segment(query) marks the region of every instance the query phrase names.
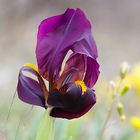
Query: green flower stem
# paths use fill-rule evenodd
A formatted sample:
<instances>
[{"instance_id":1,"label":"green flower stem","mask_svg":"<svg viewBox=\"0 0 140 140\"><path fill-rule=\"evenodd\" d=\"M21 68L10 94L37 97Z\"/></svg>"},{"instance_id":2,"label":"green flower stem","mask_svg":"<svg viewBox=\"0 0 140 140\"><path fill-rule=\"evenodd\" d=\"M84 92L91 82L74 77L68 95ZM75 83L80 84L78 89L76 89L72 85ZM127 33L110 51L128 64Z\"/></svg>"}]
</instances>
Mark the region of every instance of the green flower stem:
<instances>
[{"instance_id":1,"label":"green flower stem","mask_svg":"<svg viewBox=\"0 0 140 140\"><path fill-rule=\"evenodd\" d=\"M54 118L49 115L51 108L48 108L43 115L43 116L40 123L39 128L37 132L36 140L54 140L54 126L55 118Z\"/></svg>"},{"instance_id":2,"label":"green flower stem","mask_svg":"<svg viewBox=\"0 0 140 140\"><path fill-rule=\"evenodd\" d=\"M107 125L112 113L115 102L114 99L113 99L110 109L108 112L106 119L104 124L100 135L99 140L103 140L104 133Z\"/></svg>"},{"instance_id":3,"label":"green flower stem","mask_svg":"<svg viewBox=\"0 0 140 140\"><path fill-rule=\"evenodd\" d=\"M119 99L119 94L118 94L122 83L122 79L120 79L119 83L115 90L113 91L112 96L113 94L112 101L112 102L109 110L107 114L107 116L104 123L103 127L101 131L101 133L99 137L99 140L103 140L103 137L108 123L112 114L113 109L116 102L116 98L117 99L119 103L120 97Z\"/></svg>"}]
</instances>

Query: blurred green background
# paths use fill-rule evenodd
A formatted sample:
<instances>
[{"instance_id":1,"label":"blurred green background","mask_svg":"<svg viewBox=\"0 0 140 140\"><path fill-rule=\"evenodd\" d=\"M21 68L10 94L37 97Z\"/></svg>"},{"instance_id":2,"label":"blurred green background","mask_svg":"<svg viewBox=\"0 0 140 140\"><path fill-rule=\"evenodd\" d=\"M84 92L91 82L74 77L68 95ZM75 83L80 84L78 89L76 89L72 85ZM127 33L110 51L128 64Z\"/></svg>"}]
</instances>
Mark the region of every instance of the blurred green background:
<instances>
[{"instance_id":1,"label":"blurred green background","mask_svg":"<svg viewBox=\"0 0 140 140\"><path fill-rule=\"evenodd\" d=\"M35 55L36 39L38 24L44 19L50 16L62 13L69 7L80 7L86 14L91 22L94 36L97 44L99 55L99 62L101 66L101 75L96 87L99 101L96 106L85 118L79 119L76 121L69 121L58 119L57 122L56 140L65 140L72 135L74 140L92 140L98 138L101 129L107 112L109 103L107 95L106 82L112 79L118 75L119 67L120 63L125 60L129 62L132 65L140 61L140 14L140 0L65 0L11 0L0 0L0 140L15 140L16 135L17 133L17 140L34 140L37 129L37 127L41 115L44 110L36 106L33 111L29 111L31 106L25 104L18 100L17 95L13 104L10 116L6 123L6 119L8 112L16 86L19 69L23 64L28 62L32 63L36 63ZM121 122L115 110L114 111L110 124L111 126L106 130L106 140L128 140L139 139L139 131L134 131L131 127L128 122ZM126 108L127 115L130 116L135 113L139 106L132 94L128 94L123 100ZM22 122L18 130L18 126L20 119Z\"/></svg>"}]
</instances>

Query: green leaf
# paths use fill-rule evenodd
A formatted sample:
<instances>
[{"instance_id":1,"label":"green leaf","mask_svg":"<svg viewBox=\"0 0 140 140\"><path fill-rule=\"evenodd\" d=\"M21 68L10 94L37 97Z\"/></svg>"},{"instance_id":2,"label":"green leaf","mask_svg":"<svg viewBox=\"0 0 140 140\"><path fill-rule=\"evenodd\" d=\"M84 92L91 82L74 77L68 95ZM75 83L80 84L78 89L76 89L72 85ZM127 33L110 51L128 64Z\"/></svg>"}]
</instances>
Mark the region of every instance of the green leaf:
<instances>
[{"instance_id":1,"label":"green leaf","mask_svg":"<svg viewBox=\"0 0 140 140\"><path fill-rule=\"evenodd\" d=\"M47 109L45 113L44 113L40 123L40 125L37 133L36 140L54 140L54 123L55 119L49 115L50 111L50 109Z\"/></svg>"},{"instance_id":2,"label":"green leaf","mask_svg":"<svg viewBox=\"0 0 140 140\"><path fill-rule=\"evenodd\" d=\"M75 119L77 120L72 120L68 122L68 126L66 131L64 135L65 139L68 139L71 135L72 139L73 140L77 140L78 138L79 129L81 120L79 119Z\"/></svg>"},{"instance_id":3,"label":"green leaf","mask_svg":"<svg viewBox=\"0 0 140 140\"><path fill-rule=\"evenodd\" d=\"M68 140L73 140L72 136L70 136Z\"/></svg>"}]
</instances>

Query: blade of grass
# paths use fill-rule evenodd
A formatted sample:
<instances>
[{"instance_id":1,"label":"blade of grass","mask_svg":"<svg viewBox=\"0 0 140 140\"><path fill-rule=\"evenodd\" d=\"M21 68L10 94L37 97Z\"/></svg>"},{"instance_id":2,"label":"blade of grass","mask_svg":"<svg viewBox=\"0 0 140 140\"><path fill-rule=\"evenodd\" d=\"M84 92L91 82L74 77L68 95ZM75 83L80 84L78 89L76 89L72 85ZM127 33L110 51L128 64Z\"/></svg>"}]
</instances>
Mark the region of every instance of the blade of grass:
<instances>
[{"instance_id":1,"label":"blade of grass","mask_svg":"<svg viewBox=\"0 0 140 140\"><path fill-rule=\"evenodd\" d=\"M17 140L19 130L22 123L24 123L24 121L27 115L28 117L29 115L32 111L33 110L33 106L26 112L25 113L20 119L17 127L15 136L14 140Z\"/></svg>"},{"instance_id":2,"label":"blade of grass","mask_svg":"<svg viewBox=\"0 0 140 140\"><path fill-rule=\"evenodd\" d=\"M54 140L54 123L55 119L49 115L51 109L48 108L43 115L43 116L40 123L36 138L36 140Z\"/></svg>"},{"instance_id":3,"label":"blade of grass","mask_svg":"<svg viewBox=\"0 0 140 140\"><path fill-rule=\"evenodd\" d=\"M12 98L12 100L10 104L10 105L6 119L6 124L8 122L9 118L11 112L12 106L13 105L16 94L16 89Z\"/></svg>"}]
</instances>

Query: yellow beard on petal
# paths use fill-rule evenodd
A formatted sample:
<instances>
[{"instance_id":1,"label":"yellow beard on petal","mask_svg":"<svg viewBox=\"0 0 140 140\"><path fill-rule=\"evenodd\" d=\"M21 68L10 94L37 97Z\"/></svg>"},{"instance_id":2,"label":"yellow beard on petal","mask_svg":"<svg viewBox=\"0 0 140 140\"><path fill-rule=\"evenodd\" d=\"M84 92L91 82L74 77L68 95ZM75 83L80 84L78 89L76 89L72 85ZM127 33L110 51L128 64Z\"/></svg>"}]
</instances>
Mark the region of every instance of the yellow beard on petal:
<instances>
[{"instance_id":1,"label":"yellow beard on petal","mask_svg":"<svg viewBox=\"0 0 140 140\"><path fill-rule=\"evenodd\" d=\"M85 83L82 81L78 80L74 82L76 83L75 84L80 86L82 90L82 94L84 94L85 93L87 89Z\"/></svg>"},{"instance_id":2,"label":"yellow beard on petal","mask_svg":"<svg viewBox=\"0 0 140 140\"><path fill-rule=\"evenodd\" d=\"M23 65L29 67L38 72L38 70L37 66L31 63L27 63Z\"/></svg>"}]
</instances>

